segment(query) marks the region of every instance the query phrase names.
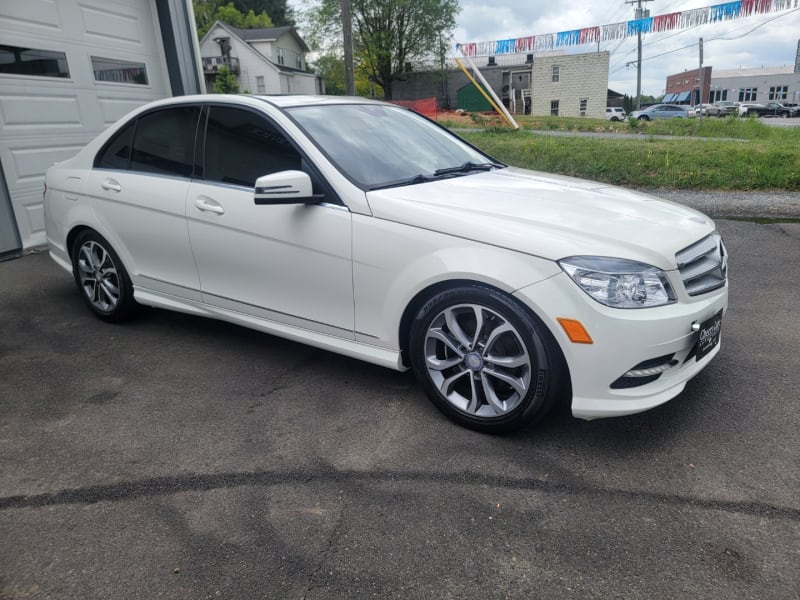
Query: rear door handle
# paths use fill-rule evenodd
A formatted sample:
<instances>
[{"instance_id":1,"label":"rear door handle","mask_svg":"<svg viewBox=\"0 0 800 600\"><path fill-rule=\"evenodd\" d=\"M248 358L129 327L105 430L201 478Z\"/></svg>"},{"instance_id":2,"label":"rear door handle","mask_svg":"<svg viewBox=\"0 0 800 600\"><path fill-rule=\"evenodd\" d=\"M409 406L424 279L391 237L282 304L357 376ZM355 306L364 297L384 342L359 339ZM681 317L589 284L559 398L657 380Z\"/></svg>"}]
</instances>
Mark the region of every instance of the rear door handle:
<instances>
[{"instance_id":1,"label":"rear door handle","mask_svg":"<svg viewBox=\"0 0 800 600\"><path fill-rule=\"evenodd\" d=\"M204 197L196 199L195 204L196 208L201 211L206 212L210 212L221 215L225 212L223 207L219 203L214 200L210 198Z\"/></svg>"},{"instance_id":2,"label":"rear door handle","mask_svg":"<svg viewBox=\"0 0 800 600\"><path fill-rule=\"evenodd\" d=\"M101 187L105 190L119 192L121 192L121 185L116 181L112 179L106 179L102 182Z\"/></svg>"}]
</instances>

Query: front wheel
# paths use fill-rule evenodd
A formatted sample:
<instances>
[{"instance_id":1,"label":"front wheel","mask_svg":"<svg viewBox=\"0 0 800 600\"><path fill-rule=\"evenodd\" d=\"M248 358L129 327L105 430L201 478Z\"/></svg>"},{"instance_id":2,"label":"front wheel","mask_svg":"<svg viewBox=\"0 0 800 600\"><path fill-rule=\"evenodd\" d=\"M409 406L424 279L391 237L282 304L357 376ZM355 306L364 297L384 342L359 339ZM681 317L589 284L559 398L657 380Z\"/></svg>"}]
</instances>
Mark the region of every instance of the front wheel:
<instances>
[{"instance_id":1,"label":"front wheel","mask_svg":"<svg viewBox=\"0 0 800 600\"><path fill-rule=\"evenodd\" d=\"M641 116L639 116L638 119L640 121L649 121L649 119L647 116L643 115Z\"/></svg>"},{"instance_id":2,"label":"front wheel","mask_svg":"<svg viewBox=\"0 0 800 600\"><path fill-rule=\"evenodd\" d=\"M110 322L118 322L126 320L133 316L137 305L133 296L133 287L127 272L118 256L106 239L94 231L87 230L79 234L73 245L71 254L74 278L84 300L88 306L100 319Z\"/></svg>"},{"instance_id":3,"label":"front wheel","mask_svg":"<svg viewBox=\"0 0 800 600\"><path fill-rule=\"evenodd\" d=\"M413 368L433 404L443 413L456 422L469 428L488 433L504 433L532 424L544 416L553 405L559 393L565 391L566 368L555 340L542 322L519 305L516 300L495 290L479 286L452 288L436 294L419 310L410 330L410 355Z\"/></svg>"}]
</instances>

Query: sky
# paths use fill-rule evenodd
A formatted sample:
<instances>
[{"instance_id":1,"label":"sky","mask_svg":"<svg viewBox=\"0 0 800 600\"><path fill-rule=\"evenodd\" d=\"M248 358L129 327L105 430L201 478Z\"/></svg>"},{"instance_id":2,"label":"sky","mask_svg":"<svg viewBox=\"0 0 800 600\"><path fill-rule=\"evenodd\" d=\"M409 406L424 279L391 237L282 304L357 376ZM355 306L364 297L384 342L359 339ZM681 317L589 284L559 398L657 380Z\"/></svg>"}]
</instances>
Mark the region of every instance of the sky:
<instances>
[{"instance_id":1,"label":"sky","mask_svg":"<svg viewBox=\"0 0 800 600\"><path fill-rule=\"evenodd\" d=\"M703 25L678 32L649 33L643 36L642 75L642 94L656 96L663 94L667 75L699 68L698 40L703 37L704 65L713 67L712 72L731 69L794 66L800 35L800 2L792 0L793 9L741 17L734 20ZM569 2L536 0L521 1L503 0L460 0L461 11L457 18L455 41L462 43L488 41L559 32L617 23L634 18L634 6L621 0L573 0ZM600 43L600 50L610 50L609 89L634 96L636 92L636 36ZM643 4L653 16L721 4L721 0L654 0ZM597 51L596 43L565 48L569 53Z\"/></svg>"}]
</instances>

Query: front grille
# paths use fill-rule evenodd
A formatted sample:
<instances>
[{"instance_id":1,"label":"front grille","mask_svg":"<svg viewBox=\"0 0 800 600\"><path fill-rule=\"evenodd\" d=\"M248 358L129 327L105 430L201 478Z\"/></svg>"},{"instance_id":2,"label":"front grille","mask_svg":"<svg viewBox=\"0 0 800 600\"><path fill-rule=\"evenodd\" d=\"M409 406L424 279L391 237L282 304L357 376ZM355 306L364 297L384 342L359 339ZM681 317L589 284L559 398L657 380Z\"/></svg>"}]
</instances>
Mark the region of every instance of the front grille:
<instances>
[{"instance_id":1,"label":"front grille","mask_svg":"<svg viewBox=\"0 0 800 600\"><path fill-rule=\"evenodd\" d=\"M725 286L727 275L727 253L721 237L716 233L708 236L677 253L676 258L681 277L687 292L691 296L697 296Z\"/></svg>"}]
</instances>

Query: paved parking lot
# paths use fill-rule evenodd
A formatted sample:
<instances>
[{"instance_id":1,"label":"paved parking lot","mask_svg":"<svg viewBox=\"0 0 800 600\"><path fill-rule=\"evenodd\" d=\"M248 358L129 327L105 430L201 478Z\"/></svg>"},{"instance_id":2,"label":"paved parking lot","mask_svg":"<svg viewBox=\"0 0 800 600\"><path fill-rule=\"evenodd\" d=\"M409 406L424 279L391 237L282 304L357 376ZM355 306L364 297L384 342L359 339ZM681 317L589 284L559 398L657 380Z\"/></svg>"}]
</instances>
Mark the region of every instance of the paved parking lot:
<instances>
[{"instance_id":1,"label":"paved parking lot","mask_svg":"<svg viewBox=\"0 0 800 600\"><path fill-rule=\"evenodd\" d=\"M800 226L719 221L731 255L731 307L723 324L723 348L716 360L677 399L651 412L627 418L586 422L555 414L533 430L507 437L490 437L458 428L435 412L409 374L396 373L220 322L149 309L134 323L118 326L101 323L86 311L68 275L42 253L0 263L0 598L508 598L799 598L800 590L800 458L798 265L800 261Z\"/></svg>"}]
</instances>

